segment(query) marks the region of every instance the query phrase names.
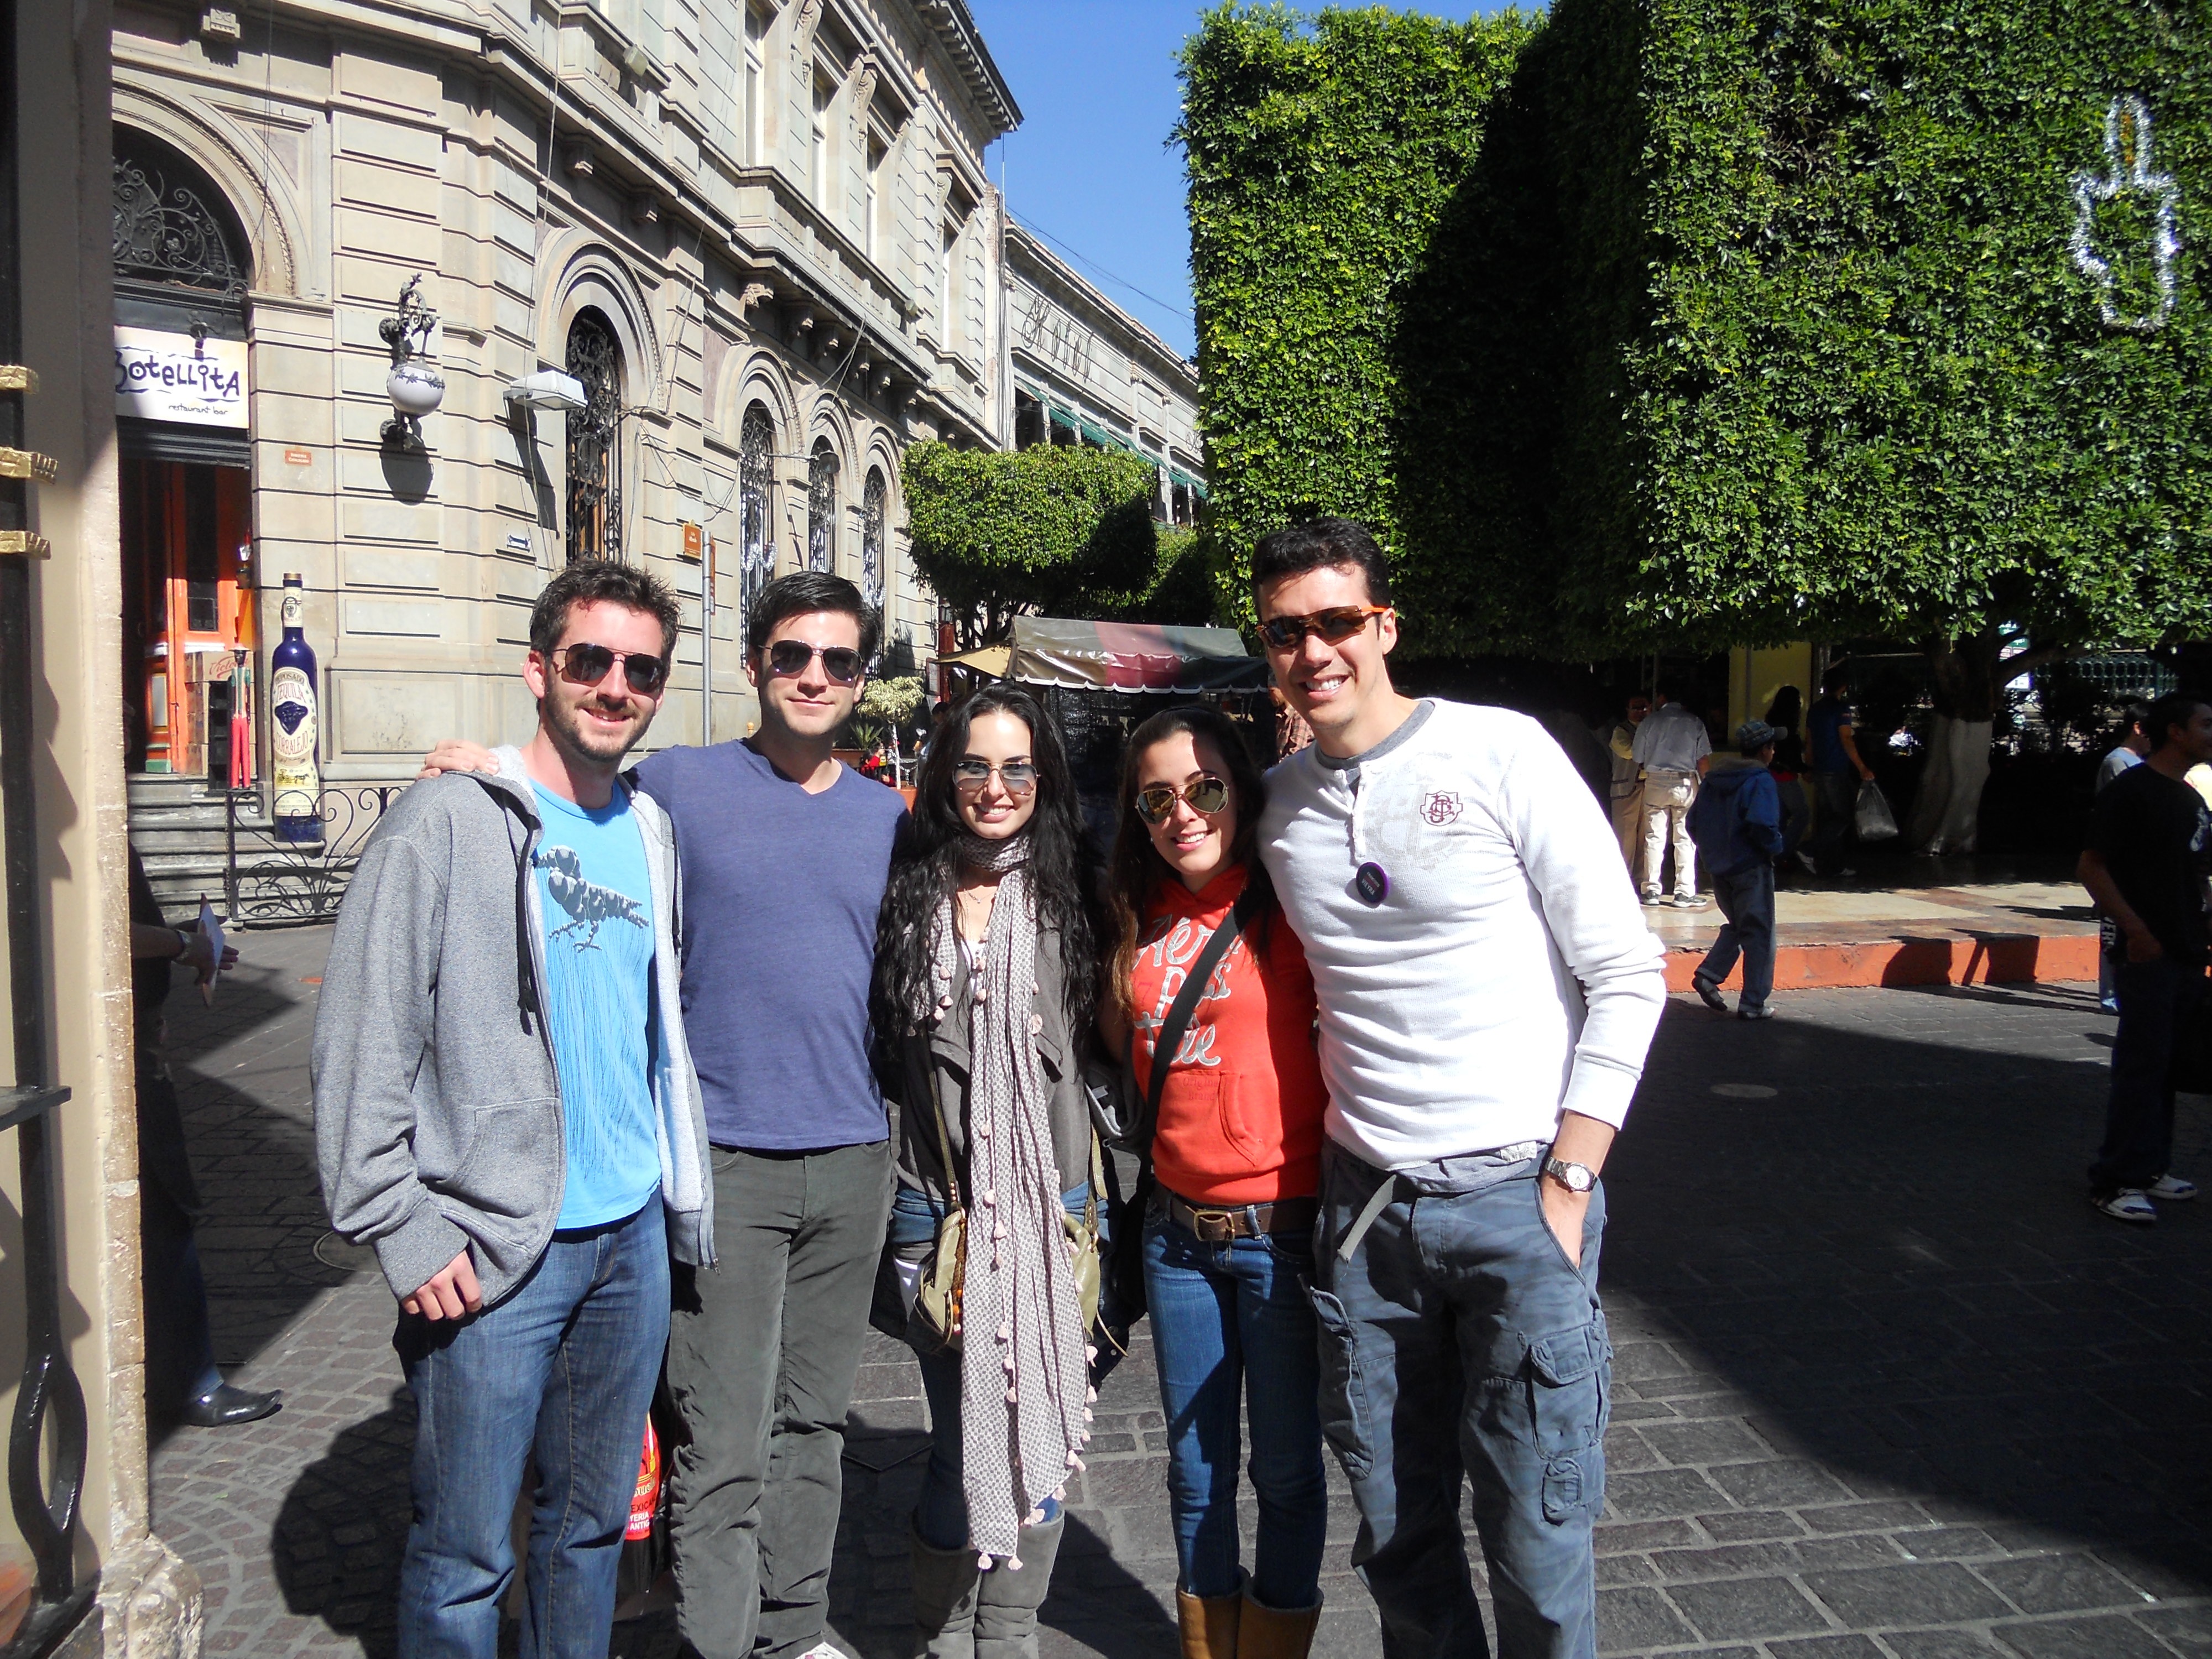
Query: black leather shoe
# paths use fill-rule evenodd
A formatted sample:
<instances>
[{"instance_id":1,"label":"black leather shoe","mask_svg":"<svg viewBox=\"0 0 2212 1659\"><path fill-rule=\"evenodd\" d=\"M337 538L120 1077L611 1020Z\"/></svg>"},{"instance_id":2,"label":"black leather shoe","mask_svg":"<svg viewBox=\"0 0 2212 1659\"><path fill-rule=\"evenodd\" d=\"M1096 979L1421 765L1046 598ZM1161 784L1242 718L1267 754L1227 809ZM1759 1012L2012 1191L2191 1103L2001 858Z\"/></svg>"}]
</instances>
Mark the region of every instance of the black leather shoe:
<instances>
[{"instance_id":1,"label":"black leather shoe","mask_svg":"<svg viewBox=\"0 0 2212 1659\"><path fill-rule=\"evenodd\" d=\"M1709 980L1698 975L1693 975L1692 987L1696 994L1707 1007L1714 1012L1724 1013L1729 1010L1717 986Z\"/></svg>"},{"instance_id":2,"label":"black leather shoe","mask_svg":"<svg viewBox=\"0 0 2212 1659\"><path fill-rule=\"evenodd\" d=\"M281 1391L258 1393L246 1390L225 1382L208 1393L185 1401L180 1419L188 1425L208 1427L230 1426L264 1419L277 1411L281 1405Z\"/></svg>"}]
</instances>

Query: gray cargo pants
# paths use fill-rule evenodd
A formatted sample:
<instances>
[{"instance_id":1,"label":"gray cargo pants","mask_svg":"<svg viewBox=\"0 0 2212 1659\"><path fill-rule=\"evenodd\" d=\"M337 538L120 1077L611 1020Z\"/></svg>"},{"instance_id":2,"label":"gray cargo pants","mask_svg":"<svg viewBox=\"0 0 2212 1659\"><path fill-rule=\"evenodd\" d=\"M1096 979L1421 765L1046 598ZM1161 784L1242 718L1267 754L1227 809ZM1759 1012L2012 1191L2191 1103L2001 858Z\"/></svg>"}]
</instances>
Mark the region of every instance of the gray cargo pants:
<instances>
[{"instance_id":1,"label":"gray cargo pants","mask_svg":"<svg viewBox=\"0 0 2212 1659\"><path fill-rule=\"evenodd\" d=\"M781 1153L714 1148L715 1267L675 1267L666 1378L691 1440L672 1454L672 1522L682 1638L705 1659L784 1659L812 1648L823 1638L830 1563L841 1504L843 1431L867 1326L868 1309L888 1215L891 1173L889 1141L811 1152Z\"/></svg>"},{"instance_id":2,"label":"gray cargo pants","mask_svg":"<svg viewBox=\"0 0 2212 1659\"><path fill-rule=\"evenodd\" d=\"M1325 1143L1313 1297L1320 1328L1322 1429L1349 1478L1362 1519L1352 1559L1379 1608L1384 1659L1452 1659L1488 1652L1459 1520L1462 1479L1472 1480L1474 1516L1490 1571L1501 1659L1592 1659L1595 1652L1593 1522L1602 1506L1610 1348L1595 1290L1605 1213L1602 1187L1591 1195L1578 1267L1570 1264L1540 1209L1537 1144L1446 1159L1390 1176L1331 1141ZM1346 1259L1338 1249L1363 1217L1369 1224Z\"/></svg>"}]
</instances>

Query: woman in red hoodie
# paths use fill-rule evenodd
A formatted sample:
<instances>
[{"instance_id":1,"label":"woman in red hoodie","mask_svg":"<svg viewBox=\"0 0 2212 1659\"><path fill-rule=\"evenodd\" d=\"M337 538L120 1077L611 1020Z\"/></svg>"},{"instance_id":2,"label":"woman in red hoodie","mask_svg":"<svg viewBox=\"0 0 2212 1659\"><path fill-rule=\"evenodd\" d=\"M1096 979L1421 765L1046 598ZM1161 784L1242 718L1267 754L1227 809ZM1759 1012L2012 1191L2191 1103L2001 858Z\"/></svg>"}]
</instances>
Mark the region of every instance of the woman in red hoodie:
<instances>
[{"instance_id":1,"label":"woman in red hoodie","mask_svg":"<svg viewBox=\"0 0 2212 1659\"><path fill-rule=\"evenodd\" d=\"M1327 1506L1319 1417L1316 1328L1308 1297L1326 1092L1315 1049L1316 992L1302 946L1265 889L1212 975L1168 1067L1151 1146L1159 1190L1146 1215L1146 1283L1170 1450L1170 1487L1179 1558L1178 1609L1185 1659L1295 1659L1308 1653L1318 1620ZM1159 1035L1190 969L1251 882L1266 883L1253 846L1265 786L1236 727L1221 715L1194 708L1157 714L1133 732L1124 763L1107 929L1108 981L1100 1024L1116 1049L1128 1040L1138 1088L1150 1089ZM1241 1568L1237 1507L1240 1402L1249 1417L1259 1520L1250 1574Z\"/></svg>"}]
</instances>

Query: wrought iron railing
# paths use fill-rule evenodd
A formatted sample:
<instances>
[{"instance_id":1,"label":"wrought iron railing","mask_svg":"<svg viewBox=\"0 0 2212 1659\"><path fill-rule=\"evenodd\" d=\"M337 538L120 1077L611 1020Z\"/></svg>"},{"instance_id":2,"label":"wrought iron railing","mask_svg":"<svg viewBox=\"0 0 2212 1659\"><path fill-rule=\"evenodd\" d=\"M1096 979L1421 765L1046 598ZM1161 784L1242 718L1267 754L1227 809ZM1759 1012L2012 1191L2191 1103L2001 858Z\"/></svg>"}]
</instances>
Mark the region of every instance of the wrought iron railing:
<instances>
[{"instance_id":1,"label":"wrought iron railing","mask_svg":"<svg viewBox=\"0 0 2212 1659\"><path fill-rule=\"evenodd\" d=\"M264 816L261 793L254 788L226 792L224 898L233 924L252 926L319 921L335 918L368 836L404 784L335 786L322 789L315 802L323 835L319 842L294 842L279 838L273 820Z\"/></svg>"}]
</instances>

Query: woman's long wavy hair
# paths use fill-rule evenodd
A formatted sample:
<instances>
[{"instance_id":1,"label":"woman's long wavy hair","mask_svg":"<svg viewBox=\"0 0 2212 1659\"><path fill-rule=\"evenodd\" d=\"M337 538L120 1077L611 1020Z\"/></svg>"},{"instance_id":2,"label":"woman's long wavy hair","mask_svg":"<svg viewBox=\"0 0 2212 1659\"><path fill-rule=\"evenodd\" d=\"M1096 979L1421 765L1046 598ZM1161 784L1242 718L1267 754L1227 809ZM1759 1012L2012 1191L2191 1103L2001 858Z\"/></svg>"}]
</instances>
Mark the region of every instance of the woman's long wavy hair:
<instances>
[{"instance_id":1,"label":"woman's long wavy hair","mask_svg":"<svg viewBox=\"0 0 2212 1659\"><path fill-rule=\"evenodd\" d=\"M958 845L970 832L960 813L956 795L955 766L967 754L972 721L987 713L1004 713L1023 722L1031 733L1030 753L1037 771L1036 808L1022 833L1030 840L1029 872L1039 927L1056 931L1064 969L1065 1010L1070 1033L1077 1042L1087 1041L1096 1010L1096 939L1091 890L1093 863L1068 761L1058 732L1030 692L999 684L981 689L951 711L933 738L917 775L911 833L890 871L879 914L870 1012L878 1036L903 1036L926 1028L915 1011L934 1006L930 932L939 905L951 898L958 880Z\"/></svg>"},{"instance_id":2,"label":"woman's long wavy hair","mask_svg":"<svg viewBox=\"0 0 2212 1659\"><path fill-rule=\"evenodd\" d=\"M1267 798L1263 776L1236 723L1202 706L1170 709L1148 718L1131 734L1121 767L1115 837L1109 872L1106 927L1108 945L1107 970L1115 1004L1125 1020L1134 1020L1133 969L1144 914L1159 882L1179 878L1158 852L1135 805L1141 763L1148 749L1180 733L1211 745L1224 761L1238 825L1229 857L1256 872L1257 826ZM1250 943L1256 956L1263 946L1265 921L1272 904L1256 924Z\"/></svg>"}]
</instances>

